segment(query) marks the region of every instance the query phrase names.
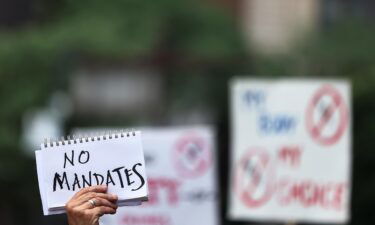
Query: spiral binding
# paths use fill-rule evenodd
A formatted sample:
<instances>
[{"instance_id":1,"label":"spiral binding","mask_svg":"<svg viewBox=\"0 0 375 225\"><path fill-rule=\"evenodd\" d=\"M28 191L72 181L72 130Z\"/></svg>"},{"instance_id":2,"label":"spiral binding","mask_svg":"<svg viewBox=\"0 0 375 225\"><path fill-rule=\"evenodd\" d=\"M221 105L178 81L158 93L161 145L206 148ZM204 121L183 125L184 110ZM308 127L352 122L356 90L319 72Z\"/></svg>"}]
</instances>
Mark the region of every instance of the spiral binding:
<instances>
[{"instance_id":1,"label":"spiral binding","mask_svg":"<svg viewBox=\"0 0 375 225\"><path fill-rule=\"evenodd\" d=\"M73 135L62 136L61 138L55 139L51 138L49 139L45 138L43 144L45 148L49 147L60 146L76 144L78 143L91 142L110 139L114 139L127 137L136 136L136 131L132 129L133 130L115 130L113 131L111 130L97 133L99 132L88 134L83 134Z\"/></svg>"}]
</instances>

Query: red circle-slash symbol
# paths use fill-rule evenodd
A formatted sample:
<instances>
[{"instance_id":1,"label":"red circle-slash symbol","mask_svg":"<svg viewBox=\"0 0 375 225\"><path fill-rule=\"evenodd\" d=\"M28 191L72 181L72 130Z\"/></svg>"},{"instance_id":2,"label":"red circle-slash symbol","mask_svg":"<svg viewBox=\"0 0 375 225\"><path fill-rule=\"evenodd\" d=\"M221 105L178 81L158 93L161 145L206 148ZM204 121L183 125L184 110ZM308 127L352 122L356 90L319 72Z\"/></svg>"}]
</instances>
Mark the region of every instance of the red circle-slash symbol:
<instances>
[{"instance_id":1,"label":"red circle-slash symbol","mask_svg":"<svg viewBox=\"0 0 375 225\"><path fill-rule=\"evenodd\" d=\"M194 178L198 177L202 175L207 171L211 164L212 159L211 151L211 147L204 138L194 133L190 133L185 135L175 143L172 155L174 165L178 174L186 178Z\"/></svg>"},{"instance_id":2,"label":"red circle-slash symbol","mask_svg":"<svg viewBox=\"0 0 375 225\"><path fill-rule=\"evenodd\" d=\"M346 129L348 122L348 110L346 105L341 95L333 86L329 85L325 85L319 89L313 97L307 109L306 114L306 126L312 138L317 142L322 145L328 146L336 143L341 137L344 133Z\"/></svg>"},{"instance_id":3,"label":"red circle-slash symbol","mask_svg":"<svg viewBox=\"0 0 375 225\"><path fill-rule=\"evenodd\" d=\"M273 181L275 174L274 167L272 164L271 159L269 155L264 149L258 148L252 148L240 159L239 163L237 163L235 172L234 187L235 191L243 204L250 208L257 208L262 206L270 200L274 191Z\"/></svg>"}]
</instances>

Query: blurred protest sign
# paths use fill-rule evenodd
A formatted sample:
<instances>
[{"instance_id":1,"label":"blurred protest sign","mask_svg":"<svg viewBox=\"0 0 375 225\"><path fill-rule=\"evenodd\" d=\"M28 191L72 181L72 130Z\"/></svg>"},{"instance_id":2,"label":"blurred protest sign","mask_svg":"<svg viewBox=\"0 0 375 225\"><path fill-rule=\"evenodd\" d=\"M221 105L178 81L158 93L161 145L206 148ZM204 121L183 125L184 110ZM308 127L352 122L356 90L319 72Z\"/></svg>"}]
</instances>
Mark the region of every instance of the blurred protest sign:
<instances>
[{"instance_id":1,"label":"blurred protest sign","mask_svg":"<svg viewBox=\"0 0 375 225\"><path fill-rule=\"evenodd\" d=\"M218 206L217 193L216 172L214 137L213 130L208 127L180 127L178 128L164 128L142 129L142 135L146 164L146 169L148 178L149 196L149 201L141 206L128 207L125 209L119 209L115 215L104 216L101 221L104 225L213 225L218 225L218 217L217 212Z\"/></svg>"},{"instance_id":2,"label":"blurred protest sign","mask_svg":"<svg viewBox=\"0 0 375 225\"><path fill-rule=\"evenodd\" d=\"M140 131L128 133L120 132L111 134L73 139L52 141L41 145L41 149L35 152L40 193L42 201L44 215L56 214L65 212L65 205L73 195L82 188L95 185L107 185L109 194L110 192L119 196L118 206L137 203L148 199L147 180L145 170L145 165Z\"/></svg>"},{"instance_id":3,"label":"blurred protest sign","mask_svg":"<svg viewBox=\"0 0 375 225\"><path fill-rule=\"evenodd\" d=\"M232 133L232 144L229 218L236 220L264 220L287 221L333 222L343 223L349 220L351 145L350 86L346 81L332 80L264 80L238 79L233 81L231 85Z\"/></svg>"}]
</instances>

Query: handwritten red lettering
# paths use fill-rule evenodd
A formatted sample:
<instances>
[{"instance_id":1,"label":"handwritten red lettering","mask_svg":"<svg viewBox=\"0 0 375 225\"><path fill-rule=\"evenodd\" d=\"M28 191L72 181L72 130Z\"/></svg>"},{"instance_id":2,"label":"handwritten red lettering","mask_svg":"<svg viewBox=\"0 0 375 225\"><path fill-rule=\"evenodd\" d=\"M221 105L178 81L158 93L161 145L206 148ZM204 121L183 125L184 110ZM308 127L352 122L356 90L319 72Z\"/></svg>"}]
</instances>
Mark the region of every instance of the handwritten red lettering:
<instances>
[{"instance_id":1,"label":"handwritten red lettering","mask_svg":"<svg viewBox=\"0 0 375 225\"><path fill-rule=\"evenodd\" d=\"M172 205L177 205L179 201L179 193L178 191L180 186L180 182L174 179L166 178L162 177L164 178L149 178L148 180L149 196L149 201L145 204L143 205L147 206L159 204L162 202L160 195L161 197L164 192L166 196L166 200L167 204Z\"/></svg>"},{"instance_id":2,"label":"handwritten red lettering","mask_svg":"<svg viewBox=\"0 0 375 225\"><path fill-rule=\"evenodd\" d=\"M330 183L332 182L327 183L308 180L292 180L288 178L283 178L278 181L277 188L276 192L275 192L278 203L283 206L287 206L293 204L298 204L306 208L313 207L321 207L330 210L334 210L339 211L343 209L345 203L343 202L344 196L347 191L347 186L343 183Z\"/></svg>"},{"instance_id":3,"label":"handwritten red lettering","mask_svg":"<svg viewBox=\"0 0 375 225\"><path fill-rule=\"evenodd\" d=\"M301 149L299 146L284 146L279 150L278 155L279 160L293 167L297 167L300 165L301 159L302 150Z\"/></svg>"}]
</instances>

